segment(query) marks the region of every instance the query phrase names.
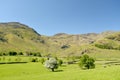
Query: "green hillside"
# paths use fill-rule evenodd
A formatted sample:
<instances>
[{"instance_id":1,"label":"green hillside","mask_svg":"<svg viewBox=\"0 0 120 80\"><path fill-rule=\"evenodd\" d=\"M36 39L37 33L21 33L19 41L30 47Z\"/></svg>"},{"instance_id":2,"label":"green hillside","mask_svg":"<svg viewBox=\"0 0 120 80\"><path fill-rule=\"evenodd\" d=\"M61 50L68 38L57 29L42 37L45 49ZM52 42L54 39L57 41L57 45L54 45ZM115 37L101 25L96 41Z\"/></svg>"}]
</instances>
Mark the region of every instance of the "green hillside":
<instances>
[{"instance_id":1,"label":"green hillside","mask_svg":"<svg viewBox=\"0 0 120 80\"><path fill-rule=\"evenodd\" d=\"M1 23L0 26L0 52L6 52L13 51L26 53L24 52L38 52L38 51L42 52L44 49L41 48L45 46L44 41L41 37L41 35L36 32L36 31L29 27L20 23L15 22L11 22L9 23Z\"/></svg>"},{"instance_id":2,"label":"green hillside","mask_svg":"<svg viewBox=\"0 0 120 80\"><path fill-rule=\"evenodd\" d=\"M27 53L35 53L39 52L40 53L44 56L48 56L48 55L64 57L77 56L81 56L82 54L86 54L86 53L96 58L102 59L100 58L106 58L106 59L114 57L115 58L119 58L120 56L120 32L115 32L109 31L98 34L94 33L83 34L71 35L73 34L60 33L56 34L53 36L45 36L38 34L35 30L31 28L26 25L16 22L9 22L7 23L0 23L0 52L1 54L5 53L6 54L10 52L10 51L14 51L18 53L20 52L24 53L24 56Z\"/></svg>"}]
</instances>

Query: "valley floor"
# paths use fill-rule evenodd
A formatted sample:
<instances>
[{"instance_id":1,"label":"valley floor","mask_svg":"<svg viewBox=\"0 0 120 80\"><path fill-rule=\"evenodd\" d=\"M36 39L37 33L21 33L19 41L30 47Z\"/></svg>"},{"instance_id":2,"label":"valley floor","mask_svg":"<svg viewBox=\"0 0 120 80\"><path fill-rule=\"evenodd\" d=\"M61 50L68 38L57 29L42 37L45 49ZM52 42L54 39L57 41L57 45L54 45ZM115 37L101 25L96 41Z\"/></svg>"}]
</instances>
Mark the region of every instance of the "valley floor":
<instances>
[{"instance_id":1,"label":"valley floor","mask_svg":"<svg viewBox=\"0 0 120 80\"><path fill-rule=\"evenodd\" d=\"M95 69L87 70L81 70L78 65L78 64L63 65L63 66L58 68L55 72L52 72L47 69L40 63L39 62L35 63L29 62L31 63L19 64L1 64L0 67L0 80L120 80L120 65L113 65L104 67L98 64Z\"/></svg>"}]
</instances>

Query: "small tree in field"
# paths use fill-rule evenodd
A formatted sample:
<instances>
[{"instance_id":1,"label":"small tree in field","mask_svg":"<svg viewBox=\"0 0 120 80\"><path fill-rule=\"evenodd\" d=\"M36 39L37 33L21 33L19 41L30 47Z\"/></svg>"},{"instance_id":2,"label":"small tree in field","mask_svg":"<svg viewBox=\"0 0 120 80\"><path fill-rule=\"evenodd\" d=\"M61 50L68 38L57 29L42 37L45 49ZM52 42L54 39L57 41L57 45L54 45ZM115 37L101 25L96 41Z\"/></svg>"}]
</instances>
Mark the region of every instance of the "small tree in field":
<instances>
[{"instance_id":1,"label":"small tree in field","mask_svg":"<svg viewBox=\"0 0 120 80\"><path fill-rule=\"evenodd\" d=\"M60 58L58 61L58 65L60 66L64 63L63 62Z\"/></svg>"},{"instance_id":2,"label":"small tree in field","mask_svg":"<svg viewBox=\"0 0 120 80\"><path fill-rule=\"evenodd\" d=\"M53 72L55 68L56 70L58 68L58 64L56 59L55 58L51 58L45 61L45 67L52 70Z\"/></svg>"},{"instance_id":3,"label":"small tree in field","mask_svg":"<svg viewBox=\"0 0 120 80\"><path fill-rule=\"evenodd\" d=\"M41 58L40 62L43 64L45 61L45 59L43 58Z\"/></svg>"},{"instance_id":4,"label":"small tree in field","mask_svg":"<svg viewBox=\"0 0 120 80\"><path fill-rule=\"evenodd\" d=\"M87 55L83 55L80 59L79 66L83 69L91 69L95 68L95 63L94 65L95 60Z\"/></svg>"}]
</instances>

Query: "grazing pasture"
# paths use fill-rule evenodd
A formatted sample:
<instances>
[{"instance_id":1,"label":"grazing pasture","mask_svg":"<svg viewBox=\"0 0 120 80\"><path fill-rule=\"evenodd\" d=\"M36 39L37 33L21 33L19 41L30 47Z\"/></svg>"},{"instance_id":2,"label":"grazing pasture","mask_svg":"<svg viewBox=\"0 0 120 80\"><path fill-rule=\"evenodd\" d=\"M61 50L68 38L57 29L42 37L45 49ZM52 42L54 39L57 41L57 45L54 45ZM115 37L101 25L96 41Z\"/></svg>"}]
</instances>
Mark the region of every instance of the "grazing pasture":
<instances>
[{"instance_id":1,"label":"grazing pasture","mask_svg":"<svg viewBox=\"0 0 120 80\"><path fill-rule=\"evenodd\" d=\"M39 62L34 63L32 62L20 64L1 64L0 67L0 80L120 80L120 65L113 65L105 67L102 66L100 62L101 61L97 62L96 63L96 67L95 69L85 70L81 70L79 66L77 65L79 64L71 64L69 65L65 64L60 67L56 70L54 71L56 72L52 72L44 67L44 65Z\"/></svg>"}]
</instances>

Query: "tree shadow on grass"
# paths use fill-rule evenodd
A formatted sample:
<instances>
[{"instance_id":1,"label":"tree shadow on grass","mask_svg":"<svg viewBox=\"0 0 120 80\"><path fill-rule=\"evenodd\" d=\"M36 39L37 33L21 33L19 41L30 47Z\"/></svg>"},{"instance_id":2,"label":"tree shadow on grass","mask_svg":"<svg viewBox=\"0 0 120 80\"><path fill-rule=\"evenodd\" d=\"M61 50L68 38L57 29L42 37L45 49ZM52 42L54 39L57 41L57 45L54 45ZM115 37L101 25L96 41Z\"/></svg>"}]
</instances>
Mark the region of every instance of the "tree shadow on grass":
<instances>
[{"instance_id":1,"label":"tree shadow on grass","mask_svg":"<svg viewBox=\"0 0 120 80\"><path fill-rule=\"evenodd\" d=\"M29 62L0 62L0 66L2 64L24 64Z\"/></svg>"},{"instance_id":2,"label":"tree shadow on grass","mask_svg":"<svg viewBox=\"0 0 120 80\"><path fill-rule=\"evenodd\" d=\"M68 65L61 65L61 67L66 67Z\"/></svg>"},{"instance_id":3,"label":"tree shadow on grass","mask_svg":"<svg viewBox=\"0 0 120 80\"><path fill-rule=\"evenodd\" d=\"M53 72L63 72L63 70L56 70Z\"/></svg>"}]
</instances>

